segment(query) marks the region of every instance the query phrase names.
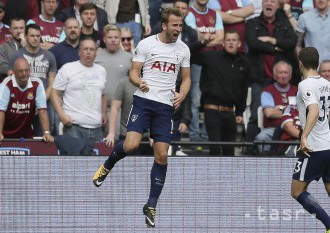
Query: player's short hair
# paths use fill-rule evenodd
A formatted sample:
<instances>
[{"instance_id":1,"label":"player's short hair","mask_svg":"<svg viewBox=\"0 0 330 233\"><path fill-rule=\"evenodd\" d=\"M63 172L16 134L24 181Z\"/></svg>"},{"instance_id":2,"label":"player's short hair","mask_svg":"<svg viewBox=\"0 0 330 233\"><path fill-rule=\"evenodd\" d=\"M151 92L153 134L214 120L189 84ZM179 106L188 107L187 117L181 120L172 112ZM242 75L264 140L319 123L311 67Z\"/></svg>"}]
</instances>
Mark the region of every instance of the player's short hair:
<instances>
[{"instance_id":1,"label":"player's short hair","mask_svg":"<svg viewBox=\"0 0 330 233\"><path fill-rule=\"evenodd\" d=\"M88 10L95 9L96 13L97 11L97 6L95 4L91 3L86 3L82 5L79 10L80 16L84 11Z\"/></svg>"},{"instance_id":2,"label":"player's short hair","mask_svg":"<svg viewBox=\"0 0 330 233\"><path fill-rule=\"evenodd\" d=\"M103 31L103 35L105 35L110 31L115 31L119 32L120 35L121 33L121 32L120 28L115 25L111 24L108 24L104 26Z\"/></svg>"},{"instance_id":3,"label":"player's short hair","mask_svg":"<svg viewBox=\"0 0 330 233\"><path fill-rule=\"evenodd\" d=\"M301 50L298 55L298 59L302 64L305 69L312 69L317 70L317 69L319 65L319 54L316 48L314 47L308 47L301 49Z\"/></svg>"},{"instance_id":4,"label":"player's short hair","mask_svg":"<svg viewBox=\"0 0 330 233\"><path fill-rule=\"evenodd\" d=\"M289 63L283 60L279 60L281 61L276 62L273 67L273 74L275 77L276 71L276 67L280 65L287 65L285 66L289 67L289 71L292 75L292 65Z\"/></svg>"},{"instance_id":5,"label":"player's short hair","mask_svg":"<svg viewBox=\"0 0 330 233\"><path fill-rule=\"evenodd\" d=\"M16 21L14 22L20 21L24 21L24 25L25 24L25 20L21 17L13 17L15 18L11 18L9 22L9 26L11 27L13 22Z\"/></svg>"},{"instance_id":6,"label":"player's short hair","mask_svg":"<svg viewBox=\"0 0 330 233\"><path fill-rule=\"evenodd\" d=\"M28 24L30 25L26 25L25 30L25 35L27 35L30 29L34 29L40 31L41 31L41 29L39 25L37 24Z\"/></svg>"},{"instance_id":7,"label":"player's short hair","mask_svg":"<svg viewBox=\"0 0 330 233\"><path fill-rule=\"evenodd\" d=\"M161 16L161 24L167 24L169 20L170 15L175 15L175 16L183 18L183 16L180 10L179 10L175 8L167 8L163 10Z\"/></svg>"}]
</instances>

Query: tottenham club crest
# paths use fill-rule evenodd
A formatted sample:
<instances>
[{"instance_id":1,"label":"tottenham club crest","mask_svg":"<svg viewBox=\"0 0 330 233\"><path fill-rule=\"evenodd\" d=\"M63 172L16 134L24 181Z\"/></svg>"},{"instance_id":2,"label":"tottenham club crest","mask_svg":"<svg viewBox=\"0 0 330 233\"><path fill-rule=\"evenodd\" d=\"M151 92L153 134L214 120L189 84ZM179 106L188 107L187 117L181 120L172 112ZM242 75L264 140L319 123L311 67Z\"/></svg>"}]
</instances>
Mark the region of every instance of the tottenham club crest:
<instances>
[{"instance_id":1,"label":"tottenham club crest","mask_svg":"<svg viewBox=\"0 0 330 233\"><path fill-rule=\"evenodd\" d=\"M134 122L137 120L138 116L139 115L135 114L131 116L131 121Z\"/></svg>"},{"instance_id":2,"label":"tottenham club crest","mask_svg":"<svg viewBox=\"0 0 330 233\"><path fill-rule=\"evenodd\" d=\"M176 61L179 61L180 57L180 53L174 53L174 54Z\"/></svg>"}]
</instances>

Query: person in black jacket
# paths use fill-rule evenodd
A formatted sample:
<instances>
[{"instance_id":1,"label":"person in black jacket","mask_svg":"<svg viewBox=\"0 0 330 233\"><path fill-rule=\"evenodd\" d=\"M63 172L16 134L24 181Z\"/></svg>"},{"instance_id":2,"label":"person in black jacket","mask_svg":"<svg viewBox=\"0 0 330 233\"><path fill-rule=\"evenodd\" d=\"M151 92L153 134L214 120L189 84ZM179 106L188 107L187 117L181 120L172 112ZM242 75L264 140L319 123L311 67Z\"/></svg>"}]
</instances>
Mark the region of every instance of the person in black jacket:
<instances>
[{"instance_id":1,"label":"person in black jacket","mask_svg":"<svg viewBox=\"0 0 330 233\"><path fill-rule=\"evenodd\" d=\"M191 62L202 65L202 71L200 85L202 93L202 101L204 109L206 130L210 141L235 141L237 132L237 124L243 124L243 112L245 111L248 86L249 81L248 70L248 65L244 55L237 52L241 44L239 34L234 30L230 30L225 33L224 39L223 50L219 51L210 51L202 52L194 47L191 51ZM222 149L214 146L210 148L210 155L234 155L234 148L230 146L223 146Z\"/></svg>"},{"instance_id":2,"label":"person in black jacket","mask_svg":"<svg viewBox=\"0 0 330 233\"><path fill-rule=\"evenodd\" d=\"M278 0L263 0L263 10L260 16L247 21L246 28L245 40L248 47L248 57L251 81L252 94L251 115L247 128L246 137L246 141L253 141L260 130L257 124L257 110L260 105L261 91L267 86L273 83L273 67L276 62L280 60L288 62L292 67L292 79L295 84L300 78L300 74L296 57L294 50L297 43L297 37L288 19L281 17L277 11L279 6ZM256 152L251 148L245 153L253 154Z\"/></svg>"}]
</instances>

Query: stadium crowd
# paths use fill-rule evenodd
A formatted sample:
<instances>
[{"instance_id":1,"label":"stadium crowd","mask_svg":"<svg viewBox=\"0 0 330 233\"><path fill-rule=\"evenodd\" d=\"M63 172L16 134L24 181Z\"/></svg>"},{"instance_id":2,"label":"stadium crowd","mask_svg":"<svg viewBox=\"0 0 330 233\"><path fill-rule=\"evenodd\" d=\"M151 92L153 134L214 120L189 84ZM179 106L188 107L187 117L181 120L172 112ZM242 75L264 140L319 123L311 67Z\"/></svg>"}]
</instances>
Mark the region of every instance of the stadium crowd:
<instances>
[{"instance_id":1,"label":"stadium crowd","mask_svg":"<svg viewBox=\"0 0 330 233\"><path fill-rule=\"evenodd\" d=\"M298 140L301 128L297 114L296 99L297 86L301 78L296 54L304 47L316 47L320 54L320 75L330 81L330 0L143 0L0 0L0 138L43 137L52 143L53 137L63 133L75 137L86 139L88 144L104 139L109 146L125 137L125 124L130 108L135 87L127 81L134 49L140 40L161 31L160 12L167 7L177 7L185 18L180 40L187 44L191 52L191 89L189 98L184 102L182 108L175 112L173 140L180 140L182 133L189 132L190 142L217 141L236 141L237 126L243 126L246 141L263 140ZM257 147L246 147L245 154L253 155L271 152L292 155L291 147ZM236 153L231 148L216 146L209 149L212 155L232 155ZM173 154L186 155L175 145ZM192 150L202 150L202 146L194 146ZM48 118L43 113L47 107Z\"/></svg>"}]
</instances>

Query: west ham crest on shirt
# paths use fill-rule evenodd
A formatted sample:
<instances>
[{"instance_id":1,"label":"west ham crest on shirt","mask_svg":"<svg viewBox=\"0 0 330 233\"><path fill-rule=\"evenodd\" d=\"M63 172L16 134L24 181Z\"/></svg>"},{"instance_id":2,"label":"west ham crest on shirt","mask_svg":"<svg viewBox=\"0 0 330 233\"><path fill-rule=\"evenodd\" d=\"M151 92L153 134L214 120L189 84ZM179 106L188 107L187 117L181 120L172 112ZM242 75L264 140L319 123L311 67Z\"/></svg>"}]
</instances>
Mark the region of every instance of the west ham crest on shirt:
<instances>
[{"instance_id":1,"label":"west ham crest on shirt","mask_svg":"<svg viewBox=\"0 0 330 233\"><path fill-rule=\"evenodd\" d=\"M27 99L31 100L34 99L34 96L33 92L29 92L27 95Z\"/></svg>"}]
</instances>

